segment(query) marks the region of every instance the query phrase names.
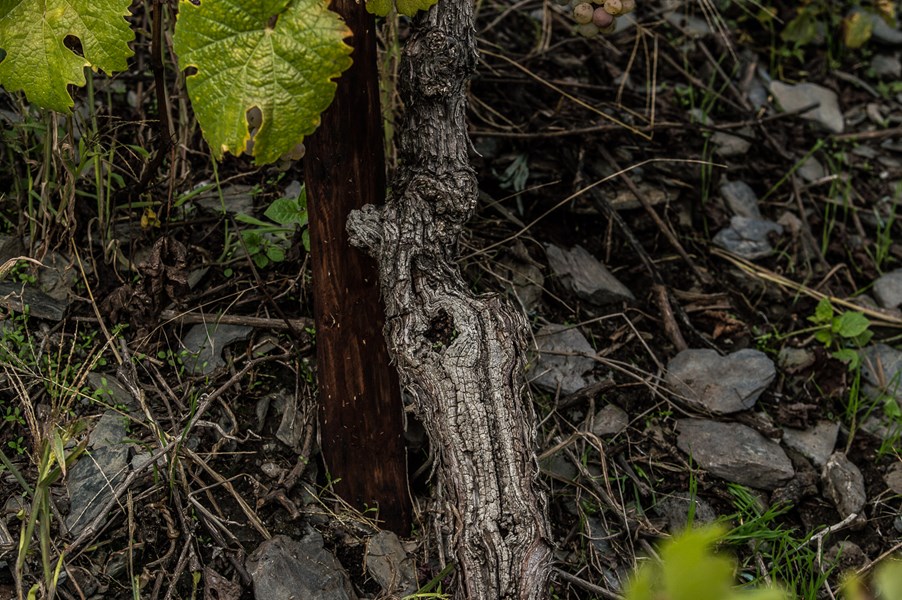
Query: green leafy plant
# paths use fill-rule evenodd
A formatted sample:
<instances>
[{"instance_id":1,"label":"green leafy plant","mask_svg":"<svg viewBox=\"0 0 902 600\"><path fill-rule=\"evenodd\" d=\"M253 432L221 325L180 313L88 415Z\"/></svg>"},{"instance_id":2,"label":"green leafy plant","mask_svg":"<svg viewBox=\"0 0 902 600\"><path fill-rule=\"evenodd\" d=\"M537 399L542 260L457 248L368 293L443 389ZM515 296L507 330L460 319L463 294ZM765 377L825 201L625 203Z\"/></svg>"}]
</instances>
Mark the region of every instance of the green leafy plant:
<instances>
[{"instance_id":1,"label":"green leafy plant","mask_svg":"<svg viewBox=\"0 0 902 600\"><path fill-rule=\"evenodd\" d=\"M696 529L688 529L659 546L660 562L646 562L638 570L626 588L625 599L633 600L789 600L788 595L778 588L738 589L734 586L733 574L735 570L735 561L713 552L714 544L725 535L725 529L719 525Z\"/></svg>"},{"instance_id":2,"label":"green leafy plant","mask_svg":"<svg viewBox=\"0 0 902 600\"><path fill-rule=\"evenodd\" d=\"M861 357L859 349L869 342L873 335L869 328L871 323L863 313L856 311L845 311L837 314L833 306L828 299L824 298L818 304L813 315L808 318L816 327L814 338L832 350L832 356L848 365L850 370L855 370L859 368L861 363Z\"/></svg>"},{"instance_id":3,"label":"green leafy plant","mask_svg":"<svg viewBox=\"0 0 902 600\"><path fill-rule=\"evenodd\" d=\"M253 227L241 230L242 244L246 252L259 268L265 268L271 263L283 262L292 235L300 228L303 247L309 252L310 246L306 193L304 186L296 197L285 197L275 200L264 212L265 221L245 214L237 214L235 220Z\"/></svg>"}]
</instances>

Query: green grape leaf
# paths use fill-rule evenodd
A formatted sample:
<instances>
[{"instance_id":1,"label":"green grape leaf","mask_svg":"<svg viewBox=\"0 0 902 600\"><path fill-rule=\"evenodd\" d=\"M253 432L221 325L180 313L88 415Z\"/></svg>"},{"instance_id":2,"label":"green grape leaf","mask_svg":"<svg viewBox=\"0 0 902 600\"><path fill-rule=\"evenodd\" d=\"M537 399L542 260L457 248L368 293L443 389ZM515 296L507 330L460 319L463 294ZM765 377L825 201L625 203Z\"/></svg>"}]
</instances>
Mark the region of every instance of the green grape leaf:
<instances>
[{"instance_id":1,"label":"green grape leaf","mask_svg":"<svg viewBox=\"0 0 902 600\"><path fill-rule=\"evenodd\" d=\"M220 159L225 151L241 155L251 138L246 115L255 106L262 114L262 123L255 134L252 152L256 164L272 163L290 151L320 124L320 115L331 103L337 87L333 80L351 65L351 48L343 41L351 32L336 13L328 11L328 0L201 0L197 6L191 0L180 0L174 43L182 69L194 68L197 72L187 76L187 88L199 123L215 158Z\"/></svg>"},{"instance_id":2,"label":"green grape leaf","mask_svg":"<svg viewBox=\"0 0 902 600\"><path fill-rule=\"evenodd\" d=\"M0 84L8 91L23 91L30 102L41 107L67 113L74 103L66 87L70 84L81 86L85 84L84 66L102 70L109 74L127 68L127 59L132 53L128 44L135 36L125 18L129 13L130 0L0 0L0 45L6 54L0 63ZM74 36L80 41L83 57L70 50L64 43L66 36Z\"/></svg>"},{"instance_id":3,"label":"green grape leaf","mask_svg":"<svg viewBox=\"0 0 902 600\"><path fill-rule=\"evenodd\" d=\"M372 14L383 17L388 15L393 5L395 6L400 14L411 17L421 10L425 11L435 4L437 0L366 0L366 10Z\"/></svg>"},{"instance_id":4,"label":"green grape leaf","mask_svg":"<svg viewBox=\"0 0 902 600\"><path fill-rule=\"evenodd\" d=\"M826 324L831 322L834 314L834 311L832 305L828 299L825 298L820 300L816 308L815 313L812 317L808 317L810 321L821 324Z\"/></svg>"},{"instance_id":5,"label":"green grape leaf","mask_svg":"<svg viewBox=\"0 0 902 600\"><path fill-rule=\"evenodd\" d=\"M392 0L366 0L365 7L368 12L377 16L384 17L388 15L393 5Z\"/></svg>"}]
</instances>

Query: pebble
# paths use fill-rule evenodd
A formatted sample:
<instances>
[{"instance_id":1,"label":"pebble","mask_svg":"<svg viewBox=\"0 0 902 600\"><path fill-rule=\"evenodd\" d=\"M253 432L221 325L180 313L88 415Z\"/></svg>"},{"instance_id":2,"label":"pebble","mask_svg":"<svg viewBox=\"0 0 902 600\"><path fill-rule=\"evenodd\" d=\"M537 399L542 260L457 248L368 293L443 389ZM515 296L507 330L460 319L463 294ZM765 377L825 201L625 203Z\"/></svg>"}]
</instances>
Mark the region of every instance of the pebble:
<instances>
[{"instance_id":1,"label":"pebble","mask_svg":"<svg viewBox=\"0 0 902 600\"><path fill-rule=\"evenodd\" d=\"M212 322L193 326L182 341L183 346L189 355L183 358L185 366L194 374L202 374L207 375L227 365L222 356L222 350L227 346L235 342L245 340L251 335L253 328L248 326L232 325Z\"/></svg>"},{"instance_id":2,"label":"pebble","mask_svg":"<svg viewBox=\"0 0 902 600\"><path fill-rule=\"evenodd\" d=\"M863 477L858 467L851 462L843 452L835 452L828 460L824 466L821 477L823 482L825 495L832 500L843 520L853 514L858 515L852 525L852 529L861 529L866 521L863 511L866 503L866 495Z\"/></svg>"},{"instance_id":3,"label":"pebble","mask_svg":"<svg viewBox=\"0 0 902 600\"><path fill-rule=\"evenodd\" d=\"M572 394L597 381L597 378L588 373L596 366L594 358L595 351L578 328L551 324L543 327L534 335L538 346L538 355L530 379L532 383L551 393Z\"/></svg>"},{"instance_id":4,"label":"pebble","mask_svg":"<svg viewBox=\"0 0 902 600\"><path fill-rule=\"evenodd\" d=\"M804 430L784 428L782 440L786 446L795 450L810 460L819 467L823 467L833 452L839 431L839 423L834 421L822 420L812 427Z\"/></svg>"},{"instance_id":5,"label":"pebble","mask_svg":"<svg viewBox=\"0 0 902 600\"><path fill-rule=\"evenodd\" d=\"M679 353L668 363L665 381L677 396L676 400L693 408L717 414L729 414L751 408L765 389L769 386L776 376L774 364L764 353L753 349L744 349L722 357L713 349L688 349Z\"/></svg>"},{"instance_id":6,"label":"pebble","mask_svg":"<svg viewBox=\"0 0 902 600\"><path fill-rule=\"evenodd\" d=\"M886 54L875 54L871 60L870 67L876 77L880 78L895 79L902 78L902 63L897 56Z\"/></svg>"},{"instance_id":7,"label":"pebble","mask_svg":"<svg viewBox=\"0 0 902 600\"><path fill-rule=\"evenodd\" d=\"M873 293L877 301L881 307L889 309L897 308L902 306L902 268L887 273L883 275L874 282L873 289Z\"/></svg>"},{"instance_id":8,"label":"pebble","mask_svg":"<svg viewBox=\"0 0 902 600\"><path fill-rule=\"evenodd\" d=\"M793 464L780 446L749 427L738 423L725 423L704 419L682 419L677 421L678 447L691 456L692 460L706 470L723 479L758 489L773 490L785 484L794 476Z\"/></svg>"},{"instance_id":9,"label":"pebble","mask_svg":"<svg viewBox=\"0 0 902 600\"><path fill-rule=\"evenodd\" d=\"M635 300L634 295L599 261L586 250L578 245L568 251L548 243L546 253L549 265L564 287L568 289L582 299L595 305L600 306Z\"/></svg>"},{"instance_id":10,"label":"pebble","mask_svg":"<svg viewBox=\"0 0 902 600\"><path fill-rule=\"evenodd\" d=\"M889 489L896 495L902 495L902 462L895 462L884 476L884 479Z\"/></svg>"},{"instance_id":11,"label":"pebble","mask_svg":"<svg viewBox=\"0 0 902 600\"><path fill-rule=\"evenodd\" d=\"M728 207L734 215L754 219L761 219L762 215L758 206L758 200L757 195L751 187L743 181L724 181L720 187L720 192Z\"/></svg>"},{"instance_id":12,"label":"pebble","mask_svg":"<svg viewBox=\"0 0 902 600\"><path fill-rule=\"evenodd\" d=\"M405 551L397 535L387 531L381 531L369 539L366 548L366 556L365 563L368 573L379 583L386 597L398 598L407 597L417 592L417 581L415 565Z\"/></svg>"},{"instance_id":13,"label":"pebble","mask_svg":"<svg viewBox=\"0 0 902 600\"><path fill-rule=\"evenodd\" d=\"M600 437L615 435L625 430L629 422L628 414L620 408L612 404L608 404L598 411L593 417L592 432L596 435Z\"/></svg>"},{"instance_id":14,"label":"pebble","mask_svg":"<svg viewBox=\"0 0 902 600\"><path fill-rule=\"evenodd\" d=\"M793 85L783 83L779 81L771 81L770 89L782 109L787 112L801 109L815 104L819 105L801 114L801 117L818 123L833 133L842 133L845 127L843 116L839 107L838 98L835 92L820 85L806 82Z\"/></svg>"},{"instance_id":15,"label":"pebble","mask_svg":"<svg viewBox=\"0 0 902 600\"><path fill-rule=\"evenodd\" d=\"M245 567L253 582L254 598L315 598L319 600L356 600L348 574L336 558L323 548L323 537L317 532L312 530L298 541L284 535L277 535L265 541L247 558Z\"/></svg>"},{"instance_id":16,"label":"pebble","mask_svg":"<svg viewBox=\"0 0 902 600\"><path fill-rule=\"evenodd\" d=\"M750 260L766 257L774 251L769 239L771 234L781 235L783 231L783 226L768 220L751 218L739 216L732 216L730 226L718 232L713 239L714 243L737 255Z\"/></svg>"}]
</instances>

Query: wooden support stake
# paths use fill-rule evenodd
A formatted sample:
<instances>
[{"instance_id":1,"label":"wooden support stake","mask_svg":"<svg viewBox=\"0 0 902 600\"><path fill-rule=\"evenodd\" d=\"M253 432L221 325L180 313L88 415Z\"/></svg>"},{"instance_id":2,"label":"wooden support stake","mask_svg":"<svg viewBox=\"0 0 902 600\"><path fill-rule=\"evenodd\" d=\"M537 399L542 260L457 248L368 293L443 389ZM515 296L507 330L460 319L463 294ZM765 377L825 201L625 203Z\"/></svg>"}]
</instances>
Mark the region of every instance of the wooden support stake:
<instances>
[{"instance_id":1,"label":"wooden support stake","mask_svg":"<svg viewBox=\"0 0 902 600\"><path fill-rule=\"evenodd\" d=\"M353 0L334 0L330 7L341 15L353 32L353 65L341 76L333 105L323 114L320 128L306 140L305 172L309 208L319 393L321 402L321 445L332 479L341 479L334 488L343 498L358 509L377 507L384 527L402 535L409 534L411 516L402 433L402 405L397 374L390 363L383 332L384 316L375 261L349 244L345 224L349 212L366 204L382 205L384 201L385 181L382 118L380 110L374 17L366 12L364 3Z\"/></svg>"}]
</instances>

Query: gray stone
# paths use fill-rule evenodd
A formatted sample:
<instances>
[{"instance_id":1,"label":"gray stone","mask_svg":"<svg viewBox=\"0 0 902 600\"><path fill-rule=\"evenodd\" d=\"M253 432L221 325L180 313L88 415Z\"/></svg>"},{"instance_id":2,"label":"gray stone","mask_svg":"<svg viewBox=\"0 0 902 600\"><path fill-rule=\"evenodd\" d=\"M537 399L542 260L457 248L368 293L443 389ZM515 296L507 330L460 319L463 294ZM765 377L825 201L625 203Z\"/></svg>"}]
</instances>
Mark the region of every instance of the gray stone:
<instances>
[{"instance_id":1,"label":"gray stone","mask_svg":"<svg viewBox=\"0 0 902 600\"><path fill-rule=\"evenodd\" d=\"M296 541L284 535L277 535L265 541L247 558L245 566L253 582L254 596L259 599L283 599L356 600L348 575L337 559L324 549L322 536L317 531L310 531L300 540Z\"/></svg>"},{"instance_id":2,"label":"gray stone","mask_svg":"<svg viewBox=\"0 0 902 600\"><path fill-rule=\"evenodd\" d=\"M599 306L626 301L634 300L633 294L600 262L585 249L577 245L569 252L550 244L545 247L549 265L563 285L582 299Z\"/></svg>"},{"instance_id":3,"label":"gray stone","mask_svg":"<svg viewBox=\"0 0 902 600\"><path fill-rule=\"evenodd\" d=\"M570 461L563 452L560 451L538 460L541 471L548 474L561 481L574 481L578 475L578 470Z\"/></svg>"},{"instance_id":4,"label":"gray stone","mask_svg":"<svg viewBox=\"0 0 902 600\"><path fill-rule=\"evenodd\" d=\"M804 160L796 172L805 182L810 183L823 179L828 175L826 169L815 157L811 156Z\"/></svg>"},{"instance_id":5,"label":"gray stone","mask_svg":"<svg viewBox=\"0 0 902 600\"><path fill-rule=\"evenodd\" d=\"M711 505L704 500L697 497L692 499L687 495L670 495L661 500L654 508L667 522L669 532L674 533L681 531L687 526L690 507L694 503L693 525L697 526L714 522L717 516Z\"/></svg>"},{"instance_id":6,"label":"gray stone","mask_svg":"<svg viewBox=\"0 0 902 600\"><path fill-rule=\"evenodd\" d=\"M114 489L127 477L130 447L121 444L97 448L82 455L69 470L67 484L70 501L70 510L65 522L72 535L78 535L101 511L106 503L113 495Z\"/></svg>"},{"instance_id":7,"label":"gray stone","mask_svg":"<svg viewBox=\"0 0 902 600\"><path fill-rule=\"evenodd\" d=\"M753 189L746 183L742 181L724 181L720 187L720 191L727 206L734 215L754 219L761 219L761 214L758 204L758 199Z\"/></svg>"},{"instance_id":8,"label":"gray stone","mask_svg":"<svg viewBox=\"0 0 902 600\"><path fill-rule=\"evenodd\" d=\"M816 356L814 352L806 348L797 348L785 346L778 352L777 362L780 368L791 374L796 373L814 365L816 361Z\"/></svg>"},{"instance_id":9,"label":"gray stone","mask_svg":"<svg viewBox=\"0 0 902 600\"><path fill-rule=\"evenodd\" d=\"M866 565L869 561L867 556L860 546L849 540L842 540L828 548L824 554L824 562L838 572L846 573L852 570L856 570Z\"/></svg>"},{"instance_id":10,"label":"gray stone","mask_svg":"<svg viewBox=\"0 0 902 600\"><path fill-rule=\"evenodd\" d=\"M866 520L863 511L867 500L863 477L859 469L841 452L835 452L828 460L824 466L821 477L823 482L825 495L832 500L840 515L844 519L855 513L857 517L853 522L853 528L859 528L863 526Z\"/></svg>"},{"instance_id":11,"label":"gray stone","mask_svg":"<svg viewBox=\"0 0 902 600\"><path fill-rule=\"evenodd\" d=\"M874 282L873 291L875 297L878 302L883 308L892 309L902 306L902 269L897 269L883 275Z\"/></svg>"},{"instance_id":12,"label":"gray stone","mask_svg":"<svg viewBox=\"0 0 902 600\"><path fill-rule=\"evenodd\" d=\"M703 419L682 419L677 421L678 447L691 456L693 460L704 469L725 480L760 489L772 490L783 485L793 477L794 471L790 460L780 446L749 427L738 423L724 423Z\"/></svg>"},{"instance_id":13,"label":"gray stone","mask_svg":"<svg viewBox=\"0 0 902 600\"><path fill-rule=\"evenodd\" d=\"M114 410L106 410L94 426L90 434L90 446L96 449L101 447L121 444L127 435L128 417Z\"/></svg>"},{"instance_id":14,"label":"gray stone","mask_svg":"<svg viewBox=\"0 0 902 600\"><path fill-rule=\"evenodd\" d=\"M136 408L136 400L133 396L119 381L116 377L110 374L105 374L94 372L90 372L87 377L87 381L94 391L92 395L94 399L107 406L124 406L130 409Z\"/></svg>"},{"instance_id":15,"label":"gray stone","mask_svg":"<svg viewBox=\"0 0 902 600\"><path fill-rule=\"evenodd\" d=\"M751 349L744 349L722 357L713 349L688 349L681 352L668 363L665 381L677 396L678 401L691 407L716 414L727 414L752 408L761 394L775 378L776 372L773 362L762 352Z\"/></svg>"},{"instance_id":16,"label":"gray stone","mask_svg":"<svg viewBox=\"0 0 902 600\"><path fill-rule=\"evenodd\" d=\"M618 434L628 427L629 419L628 415L625 411L614 405L609 404L597 411L593 418L592 432L599 437Z\"/></svg>"},{"instance_id":17,"label":"gray stone","mask_svg":"<svg viewBox=\"0 0 902 600\"><path fill-rule=\"evenodd\" d=\"M890 45L902 45L902 31L889 25L879 14L869 11L861 11L864 16L872 22L872 36L874 40Z\"/></svg>"},{"instance_id":18,"label":"gray stone","mask_svg":"<svg viewBox=\"0 0 902 600\"><path fill-rule=\"evenodd\" d=\"M814 426L805 430L801 430L786 428L783 432L782 440L786 446L795 450L810 460L819 467L824 466L833 452L836 442L839 429L839 422L823 420L819 422Z\"/></svg>"},{"instance_id":19,"label":"gray stone","mask_svg":"<svg viewBox=\"0 0 902 600\"><path fill-rule=\"evenodd\" d=\"M212 322L193 326L185 337L182 343L188 355L183 358L185 366L194 374L209 374L227 365L221 355L223 349L230 344L238 341L247 340L254 328L244 326L223 324Z\"/></svg>"},{"instance_id":20,"label":"gray stone","mask_svg":"<svg viewBox=\"0 0 902 600\"><path fill-rule=\"evenodd\" d=\"M902 352L883 343L871 345L864 349L862 359L862 376L867 384L873 388L868 390L870 396L885 393L902 401Z\"/></svg>"},{"instance_id":21,"label":"gray stone","mask_svg":"<svg viewBox=\"0 0 902 600\"><path fill-rule=\"evenodd\" d=\"M679 12L674 12L665 13L664 18L672 25L688 36L694 38L700 38L708 35L712 32L707 22L705 19Z\"/></svg>"},{"instance_id":22,"label":"gray stone","mask_svg":"<svg viewBox=\"0 0 902 600\"><path fill-rule=\"evenodd\" d=\"M281 411L281 417L280 424L276 433L276 438L290 448L300 451L302 438L304 434L304 420L302 412L298 410L298 397L294 394L283 393L278 395L275 403L277 409Z\"/></svg>"},{"instance_id":23,"label":"gray stone","mask_svg":"<svg viewBox=\"0 0 902 600\"><path fill-rule=\"evenodd\" d=\"M0 306L16 312L24 312L27 305L30 316L57 322L63 319L68 303L65 301L57 300L38 290L23 284L8 282L0 282Z\"/></svg>"},{"instance_id":24,"label":"gray stone","mask_svg":"<svg viewBox=\"0 0 902 600\"><path fill-rule=\"evenodd\" d=\"M723 158L742 156L746 154L753 143L748 138L753 136L753 132L747 128L743 128L738 131L744 135L742 136L721 131L715 132L711 137L711 142L714 144L716 153Z\"/></svg>"},{"instance_id":25,"label":"gray stone","mask_svg":"<svg viewBox=\"0 0 902 600\"><path fill-rule=\"evenodd\" d=\"M893 464L885 475L884 479L890 491L897 495L902 495L902 462L897 462L893 463Z\"/></svg>"},{"instance_id":26,"label":"gray stone","mask_svg":"<svg viewBox=\"0 0 902 600\"><path fill-rule=\"evenodd\" d=\"M714 243L733 253L749 260L761 258L769 255L774 251L769 239L771 234L783 234L782 226L769 220L748 218L734 215L731 219L730 226L718 232L713 239Z\"/></svg>"},{"instance_id":27,"label":"gray stone","mask_svg":"<svg viewBox=\"0 0 902 600\"><path fill-rule=\"evenodd\" d=\"M532 383L549 392L567 395L574 393L595 382L596 378L588 374L596 365L594 358L595 351L583 335L577 328L551 324L543 327L534 335L538 346L538 355L530 378Z\"/></svg>"},{"instance_id":28,"label":"gray stone","mask_svg":"<svg viewBox=\"0 0 902 600\"><path fill-rule=\"evenodd\" d=\"M772 81L769 88L784 111L792 111L816 104L817 106L801 114L803 118L814 121L818 123L833 133L842 133L844 129L844 121L836 93L829 89L813 83L786 84L779 81Z\"/></svg>"},{"instance_id":29,"label":"gray stone","mask_svg":"<svg viewBox=\"0 0 902 600\"><path fill-rule=\"evenodd\" d=\"M72 261L60 253L50 252L42 260L43 267L37 270L37 284L40 290L52 298L62 302L68 302L71 291L79 280L79 274Z\"/></svg>"},{"instance_id":30,"label":"gray stone","mask_svg":"<svg viewBox=\"0 0 902 600\"><path fill-rule=\"evenodd\" d=\"M0 234L0 265L2 265L11 259L20 257L24 254L25 250L20 238L13 236L2 234Z\"/></svg>"},{"instance_id":31,"label":"gray stone","mask_svg":"<svg viewBox=\"0 0 902 600\"><path fill-rule=\"evenodd\" d=\"M368 572L380 585L384 593L391 597L404 597L416 592L417 588L416 570L413 561L409 558L396 534L385 531L380 531L367 542L365 563Z\"/></svg>"}]
</instances>

